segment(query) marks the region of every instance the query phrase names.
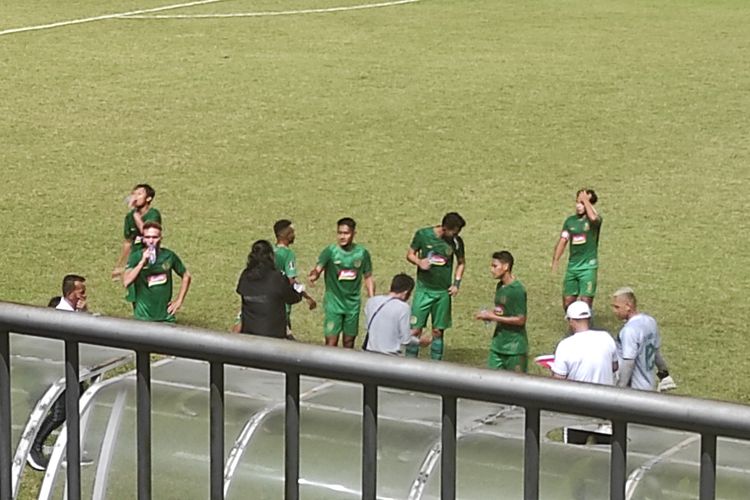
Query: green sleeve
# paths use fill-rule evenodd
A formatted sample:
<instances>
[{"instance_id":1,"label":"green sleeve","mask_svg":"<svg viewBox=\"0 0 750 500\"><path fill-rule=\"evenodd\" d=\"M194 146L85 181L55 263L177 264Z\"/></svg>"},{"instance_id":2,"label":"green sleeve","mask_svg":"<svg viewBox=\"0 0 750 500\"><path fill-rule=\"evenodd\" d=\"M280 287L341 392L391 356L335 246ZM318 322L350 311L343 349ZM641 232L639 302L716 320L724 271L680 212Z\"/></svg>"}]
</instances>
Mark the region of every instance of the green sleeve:
<instances>
[{"instance_id":1,"label":"green sleeve","mask_svg":"<svg viewBox=\"0 0 750 500\"><path fill-rule=\"evenodd\" d=\"M417 230L419 231L416 231L411 242L410 247L412 250L419 251L422 246L422 241L421 230Z\"/></svg>"},{"instance_id":2,"label":"green sleeve","mask_svg":"<svg viewBox=\"0 0 750 500\"><path fill-rule=\"evenodd\" d=\"M292 278L296 278L298 274L296 267L296 257L294 253L290 251L287 260L285 264L284 274L285 274L287 278L291 279Z\"/></svg>"},{"instance_id":3,"label":"green sleeve","mask_svg":"<svg viewBox=\"0 0 750 500\"><path fill-rule=\"evenodd\" d=\"M331 253L330 246L327 246L321 253L318 259L318 265L323 268L325 268L328 263L329 262L331 257Z\"/></svg>"},{"instance_id":4,"label":"green sleeve","mask_svg":"<svg viewBox=\"0 0 750 500\"><path fill-rule=\"evenodd\" d=\"M130 212L127 213L124 219L124 224L123 233L124 239L128 240L132 240L131 229L132 225L130 224L130 220L132 217Z\"/></svg>"},{"instance_id":5,"label":"green sleeve","mask_svg":"<svg viewBox=\"0 0 750 500\"><path fill-rule=\"evenodd\" d=\"M456 245L455 254L457 259L462 260L465 258L465 251L464 242L462 238L458 236L456 236L455 241L456 241Z\"/></svg>"},{"instance_id":6,"label":"green sleeve","mask_svg":"<svg viewBox=\"0 0 750 500\"><path fill-rule=\"evenodd\" d=\"M145 222L149 221L156 222L160 224L161 224L161 216L160 212L156 209L152 208L144 215L143 220Z\"/></svg>"},{"instance_id":7,"label":"green sleeve","mask_svg":"<svg viewBox=\"0 0 750 500\"><path fill-rule=\"evenodd\" d=\"M185 273L187 270L179 256L177 254L173 254L174 256L172 269L180 276L182 277Z\"/></svg>"},{"instance_id":8,"label":"green sleeve","mask_svg":"<svg viewBox=\"0 0 750 500\"><path fill-rule=\"evenodd\" d=\"M526 316L527 312L527 297L525 289L521 287L518 287L512 290L509 290L508 301L508 307L505 315L510 317L517 316Z\"/></svg>"},{"instance_id":9,"label":"green sleeve","mask_svg":"<svg viewBox=\"0 0 750 500\"><path fill-rule=\"evenodd\" d=\"M365 276L372 273L372 265L371 258L370 254L368 250L364 249L363 261L362 268L362 272Z\"/></svg>"},{"instance_id":10,"label":"green sleeve","mask_svg":"<svg viewBox=\"0 0 750 500\"><path fill-rule=\"evenodd\" d=\"M129 269L135 268L142 257L142 249L135 249L130 252L127 263L126 268Z\"/></svg>"}]
</instances>

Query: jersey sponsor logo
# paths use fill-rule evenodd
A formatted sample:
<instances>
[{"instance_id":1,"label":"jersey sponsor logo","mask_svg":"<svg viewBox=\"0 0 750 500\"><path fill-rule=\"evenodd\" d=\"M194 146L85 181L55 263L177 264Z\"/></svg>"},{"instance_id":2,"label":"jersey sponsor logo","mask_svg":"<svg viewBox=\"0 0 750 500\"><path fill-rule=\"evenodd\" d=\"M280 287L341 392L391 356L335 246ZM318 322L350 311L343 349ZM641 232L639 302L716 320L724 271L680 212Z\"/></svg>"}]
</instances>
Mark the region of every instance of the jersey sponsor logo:
<instances>
[{"instance_id":1,"label":"jersey sponsor logo","mask_svg":"<svg viewBox=\"0 0 750 500\"><path fill-rule=\"evenodd\" d=\"M504 306L502 305L497 305L494 309L493 311L496 316L503 316L504 314Z\"/></svg>"},{"instance_id":2,"label":"jersey sponsor logo","mask_svg":"<svg viewBox=\"0 0 750 500\"><path fill-rule=\"evenodd\" d=\"M356 269L341 269L338 273L338 281L350 281L356 279L358 273Z\"/></svg>"},{"instance_id":3,"label":"jersey sponsor logo","mask_svg":"<svg viewBox=\"0 0 750 500\"><path fill-rule=\"evenodd\" d=\"M444 266L447 264L448 260L445 256L439 254L433 253L432 253L428 256L428 260L431 266Z\"/></svg>"},{"instance_id":4,"label":"jersey sponsor logo","mask_svg":"<svg viewBox=\"0 0 750 500\"><path fill-rule=\"evenodd\" d=\"M166 284L168 277L166 273L156 274L147 276L147 281L148 287L151 287Z\"/></svg>"},{"instance_id":5,"label":"jersey sponsor logo","mask_svg":"<svg viewBox=\"0 0 750 500\"><path fill-rule=\"evenodd\" d=\"M572 244L574 245L578 245L585 244L587 240L586 234L582 233L578 234L573 234L572 237Z\"/></svg>"}]
</instances>

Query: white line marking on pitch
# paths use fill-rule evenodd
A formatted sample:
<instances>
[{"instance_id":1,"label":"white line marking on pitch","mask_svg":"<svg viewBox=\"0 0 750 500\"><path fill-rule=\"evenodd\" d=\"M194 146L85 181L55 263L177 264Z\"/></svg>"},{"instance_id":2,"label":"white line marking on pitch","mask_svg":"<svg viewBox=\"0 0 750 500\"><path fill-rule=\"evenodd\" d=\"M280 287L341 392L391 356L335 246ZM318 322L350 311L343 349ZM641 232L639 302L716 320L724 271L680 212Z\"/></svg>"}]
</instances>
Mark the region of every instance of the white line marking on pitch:
<instances>
[{"instance_id":1,"label":"white line marking on pitch","mask_svg":"<svg viewBox=\"0 0 750 500\"><path fill-rule=\"evenodd\" d=\"M185 3L168 5L160 7L110 14L78 19L51 23L47 24L8 29L0 31L0 36L9 34L48 29L72 25L87 23L102 20L119 18L121 17L182 8L200 5L220 2L225 0L198 0Z\"/></svg>"},{"instance_id":2,"label":"white line marking on pitch","mask_svg":"<svg viewBox=\"0 0 750 500\"><path fill-rule=\"evenodd\" d=\"M397 0L387 2L335 7L280 11L268 11L241 13L191 14L153 15L137 15L118 16L119 19L197 19L220 18L257 17L276 16L306 14L340 12L394 6L418 2L421 0Z\"/></svg>"}]
</instances>

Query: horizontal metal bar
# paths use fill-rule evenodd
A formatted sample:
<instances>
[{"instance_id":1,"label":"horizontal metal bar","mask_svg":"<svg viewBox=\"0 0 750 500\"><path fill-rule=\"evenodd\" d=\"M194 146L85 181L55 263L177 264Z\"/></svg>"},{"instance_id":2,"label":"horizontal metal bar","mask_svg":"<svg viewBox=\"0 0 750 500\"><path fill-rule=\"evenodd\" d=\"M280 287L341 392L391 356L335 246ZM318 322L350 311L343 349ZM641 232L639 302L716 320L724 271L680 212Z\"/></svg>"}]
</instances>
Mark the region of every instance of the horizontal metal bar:
<instances>
[{"instance_id":1,"label":"horizontal metal bar","mask_svg":"<svg viewBox=\"0 0 750 500\"><path fill-rule=\"evenodd\" d=\"M425 363L417 360L393 358L375 354L328 349L301 343L286 343L280 348L279 340L255 336L241 336L187 327L141 322L134 329L134 320L66 314L62 311L0 302L0 324L7 325L11 331L60 339L68 339L114 347L167 354L184 357L300 374L410 390L564 412L575 410L576 414L703 433L709 431L722 436L750 439L750 407L737 404L556 380L503 371L498 372L447 363Z\"/></svg>"}]
</instances>

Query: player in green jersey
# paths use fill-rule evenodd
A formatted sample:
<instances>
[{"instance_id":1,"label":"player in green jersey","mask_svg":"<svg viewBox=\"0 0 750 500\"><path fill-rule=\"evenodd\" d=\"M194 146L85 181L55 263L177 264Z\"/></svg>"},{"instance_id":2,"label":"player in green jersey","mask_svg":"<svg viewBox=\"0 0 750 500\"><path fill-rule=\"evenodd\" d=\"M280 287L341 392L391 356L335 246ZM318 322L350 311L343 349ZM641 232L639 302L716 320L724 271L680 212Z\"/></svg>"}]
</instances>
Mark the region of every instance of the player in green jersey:
<instances>
[{"instance_id":1,"label":"player in green jersey","mask_svg":"<svg viewBox=\"0 0 750 500\"><path fill-rule=\"evenodd\" d=\"M465 225L465 221L457 212L450 212L443 217L441 225L422 228L415 233L406 256L407 260L417 267L417 283L412 306L412 333L420 338L429 316L432 322L431 359L442 360L444 351L444 331L452 325L451 310L451 299L458 294L465 267L465 253L464 244L459 234ZM405 351L407 357L418 357L419 346L410 346ZM457 263L454 279L453 268L454 257Z\"/></svg>"},{"instance_id":2,"label":"player in green jersey","mask_svg":"<svg viewBox=\"0 0 750 500\"><path fill-rule=\"evenodd\" d=\"M124 239L122 245L122 249L111 275L113 280L117 280L122 276L124 264L128 261L128 258L132 250L141 246L141 240L144 223L151 221L161 224L161 216L158 210L152 207L151 204L155 196L155 191L149 184L139 184L134 187L130 196L128 204L129 210L125 217L124 224Z\"/></svg>"},{"instance_id":3,"label":"player in green jersey","mask_svg":"<svg viewBox=\"0 0 750 500\"><path fill-rule=\"evenodd\" d=\"M294 252L290 247L294 242L296 237L296 232L291 220L281 219L275 223L273 227L276 240L276 244L274 248L276 268L286 277L293 286L299 284L297 279L296 256ZM317 305L316 301L302 288L301 295L306 301L310 310L315 309ZM286 309L287 315L287 337L293 339L290 316L291 312L291 305L287 305Z\"/></svg>"},{"instance_id":4,"label":"player in green jersey","mask_svg":"<svg viewBox=\"0 0 750 500\"><path fill-rule=\"evenodd\" d=\"M366 248L353 242L356 231L356 221L347 217L337 221L337 243L329 245L320 254L317 265L309 274L311 284L315 283L322 273L325 273L324 318L325 345L330 346L337 346L341 334L343 333L343 347L353 348L358 329L358 324L360 309L360 293L363 281L369 298L374 296L375 288L372 272L372 264L370 254Z\"/></svg>"},{"instance_id":5,"label":"player in green jersey","mask_svg":"<svg viewBox=\"0 0 750 500\"><path fill-rule=\"evenodd\" d=\"M565 250L566 245L569 245L569 260L563 284L563 309L566 310L571 303L578 300L586 302L590 307L593 303L597 285L598 255L598 246L602 219L594 206L599 199L593 189L582 189L577 192L576 199L576 214L569 217L564 222L560 237L553 254L552 265L553 272L557 271L559 261Z\"/></svg>"},{"instance_id":6,"label":"player in green jersey","mask_svg":"<svg viewBox=\"0 0 750 500\"><path fill-rule=\"evenodd\" d=\"M142 237L144 246L134 249L129 258L127 266L123 275L123 282L126 287L133 285L133 302L135 318L141 320L174 322L176 313L182 306L192 280L191 275L187 270L179 257L169 249L161 247L162 230L160 224L153 222L148 222L143 225ZM181 277L181 283L176 300L172 300L172 275L173 271Z\"/></svg>"},{"instance_id":7,"label":"player in green jersey","mask_svg":"<svg viewBox=\"0 0 750 500\"><path fill-rule=\"evenodd\" d=\"M481 311L476 315L476 319L496 324L489 352L488 363L488 368L527 372L528 350L528 343L526 330L527 312L527 295L524 286L512 273L514 259L511 253L507 251L499 251L492 255L490 270L493 277L500 281L497 285L494 302L495 306L493 311Z\"/></svg>"}]
</instances>

